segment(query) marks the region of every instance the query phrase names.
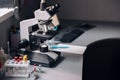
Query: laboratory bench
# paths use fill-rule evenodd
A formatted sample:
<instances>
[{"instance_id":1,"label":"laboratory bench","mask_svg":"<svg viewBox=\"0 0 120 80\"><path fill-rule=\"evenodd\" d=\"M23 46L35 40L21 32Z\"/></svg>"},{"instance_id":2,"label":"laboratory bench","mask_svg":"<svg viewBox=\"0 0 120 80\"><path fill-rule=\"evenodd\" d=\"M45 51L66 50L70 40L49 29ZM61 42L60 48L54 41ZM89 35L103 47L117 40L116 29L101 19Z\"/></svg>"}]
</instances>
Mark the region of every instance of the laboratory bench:
<instances>
[{"instance_id":1,"label":"laboratory bench","mask_svg":"<svg viewBox=\"0 0 120 80\"><path fill-rule=\"evenodd\" d=\"M120 38L120 22L106 22L102 21L104 22L98 21L86 21L72 20L62 20L61 23L61 25L63 28L67 26L68 28L68 26L73 27L77 26L75 25L79 26L79 28L84 28L84 27L89 29L85 30L87 31L83 31L85 32L82 34L73 41L70 43L68 44L71 44L81 46L86 46L93 42L97 41L98 40L109 38ZM88 24L87 26L83 26L83 27L81 25L86 25L84 24ZM92 26L94 27L89 27Z\"/></svg>"},{"instance_id":2,"label":"laboratory bench","mask_svg":"<svg viewBox=\"0 0 120 80\"><path fill-rule=\"evenodd\" d=\"M45 72L43 73L38 74L40 75L40 78L37 80L62 80L60 79L65 80L81 80L82 75L81 71L82 73L82 63L81 65L82 61L82 55L74 54L62 53L61 56L64 57L58 65L55 66L57 67L46 68L48 67L44 67L40 68ZM1 80L31 80L31 78L19 78L15 77L17 78L9 77L5 77ZM31 64L30 66L30 71L34 70L33 69L33 67Z\"/></svg>"},{"instance_id":3,"label":"laboratory bench","mask_svg":"<svg viewBox=\"0 0 120 80\"><path fill-rule=\"evenodd\" d=\"M40 80L82 80L82 68L83 58L84 50L87 48L84 48L84 49L82 54L76 54L68 53L63 51L61 54L62 58L63 57L60 63L54 67L49 68L47 67L42 67L42 69L44 72L45 73L40 73ZM92 25L94 24L95 26L87 30L72 42L71 43L67 43L65 44L78 46L82 47L87 47L88 44L89 46L89 44L98 40L109 38L120 38L120 25L116 24L118 25L104 24L100 24L92 23ZM63 22L61 26L63 27L61 28L67 27L65 26L70 26L74 27L77 24L82 24L79 22L71 21L73 22L66 21L68 22ZM29 78L25 79L27 78L8 78L6 77L2 80L29 80ZM31 71L33 68L33 67L31 64L30 67Z\"/></svg>"}]
</instances>

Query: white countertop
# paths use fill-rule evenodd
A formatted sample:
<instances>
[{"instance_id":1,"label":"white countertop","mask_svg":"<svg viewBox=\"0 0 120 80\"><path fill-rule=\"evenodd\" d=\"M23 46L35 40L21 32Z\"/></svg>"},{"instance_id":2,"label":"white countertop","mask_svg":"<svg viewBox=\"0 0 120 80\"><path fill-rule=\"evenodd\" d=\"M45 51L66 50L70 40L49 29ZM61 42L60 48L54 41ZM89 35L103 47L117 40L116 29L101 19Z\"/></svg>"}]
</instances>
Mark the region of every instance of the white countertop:
<instances>
[{"instance_id":1,"label":"white countertop","mask_svg":"<svg viewBox=\"0 0 120 80\"><path fill-rule=\"evenodd\" d=\"M44 67L41 68L43 72L44 73L40 73L39 75L41 77L37 80L82 80L82 68L83 56L78 54L70 54L62 53L61 56L64 56L64 59L55 67L50 68ZM5 77L1 80L33 80L32 77L33 73L30 77L30 78L25 79L27 78L12 77ZM33 71L34 66L31 65L30 68L30 72Z\"/></svg>"}]
</instances>

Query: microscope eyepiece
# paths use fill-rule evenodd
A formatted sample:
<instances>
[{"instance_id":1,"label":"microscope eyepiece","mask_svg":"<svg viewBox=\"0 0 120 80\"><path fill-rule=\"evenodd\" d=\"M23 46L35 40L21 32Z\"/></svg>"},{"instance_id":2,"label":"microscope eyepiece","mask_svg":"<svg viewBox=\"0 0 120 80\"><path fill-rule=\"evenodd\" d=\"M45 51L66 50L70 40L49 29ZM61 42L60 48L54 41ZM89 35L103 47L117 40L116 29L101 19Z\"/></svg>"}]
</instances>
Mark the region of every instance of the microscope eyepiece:
<instances>
[{"instance_id":1,"label":"microscope eyepiece","mask_svg":"<svg viewBox=\"0 0 120 80\"><path fill-rule=\"evenodd\" d=\"M45 0L41 0L40 7L41 12L42 11L46 9L46 5Z\"/></svg>"}]
</instances>

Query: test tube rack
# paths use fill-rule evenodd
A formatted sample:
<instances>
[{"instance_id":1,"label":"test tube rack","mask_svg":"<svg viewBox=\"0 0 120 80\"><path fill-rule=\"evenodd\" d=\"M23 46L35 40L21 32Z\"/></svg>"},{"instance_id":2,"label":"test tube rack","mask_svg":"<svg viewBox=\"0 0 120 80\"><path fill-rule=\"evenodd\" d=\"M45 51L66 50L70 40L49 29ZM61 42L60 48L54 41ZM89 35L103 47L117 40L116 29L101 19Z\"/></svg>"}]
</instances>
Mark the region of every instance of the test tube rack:
<instances>
[{"instance_id":1,"label":"test tube rack","mask_svg":"<svg viewBox=\"0 0 120 80\"><path fill-rule=\"evenodd\" d=\"M5 76L8 77L28 77L29 75L29 69L30 61L28 60L29 61L24 61L22 60L18 62L14 61L14 59L12 60L7 60L5 64Z\"/></svg>"}]
</instances>

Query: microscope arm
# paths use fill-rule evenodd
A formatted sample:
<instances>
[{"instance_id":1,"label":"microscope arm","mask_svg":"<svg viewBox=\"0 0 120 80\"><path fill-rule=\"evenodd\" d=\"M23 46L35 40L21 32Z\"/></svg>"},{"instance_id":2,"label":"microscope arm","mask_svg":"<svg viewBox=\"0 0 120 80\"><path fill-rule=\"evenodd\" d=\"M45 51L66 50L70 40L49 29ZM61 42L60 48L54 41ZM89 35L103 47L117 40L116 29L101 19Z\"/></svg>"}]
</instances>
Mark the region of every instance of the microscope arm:
<instances>
[{"instance_id":1,"label":"microscope arm","mask_svg":"<svg viewBox=\"0 0 120 80\"><path fill-rule=\"evenodd\" d=\"M22 40L23 39L27 39L29 42L29 27L34 26L32 25L38 24L38 20L37 20L34 18L30 19L24 20L20 22L20 36L21 34L20 39Z\"/></svg>"}]
</instances>

